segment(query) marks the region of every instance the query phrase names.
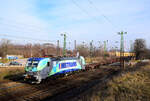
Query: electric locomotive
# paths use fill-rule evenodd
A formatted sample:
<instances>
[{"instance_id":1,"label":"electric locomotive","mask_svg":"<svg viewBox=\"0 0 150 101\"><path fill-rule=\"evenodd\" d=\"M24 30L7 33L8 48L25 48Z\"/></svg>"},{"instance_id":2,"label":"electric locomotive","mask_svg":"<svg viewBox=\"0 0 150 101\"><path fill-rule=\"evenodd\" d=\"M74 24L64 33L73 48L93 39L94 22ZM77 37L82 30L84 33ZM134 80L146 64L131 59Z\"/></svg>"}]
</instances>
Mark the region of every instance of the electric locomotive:
<instances>
[{"instance_id":1,"label":"electric locomotive","mask_svg":"<svg viewBox=\"0 0 150 101\"><path fill-rule=\"evenodd\" d=\"M24 75L26 80L31 80L33 84L34 83L39 83L44 79L48 78L48 77L62 74L66 74L73 71L77 71L80 70L85 69L85 61L84 57L80 56L81 57L68 57L52 58L29 58L27 61L25 68L25 75Z\"/></svg>"}]
</instances>

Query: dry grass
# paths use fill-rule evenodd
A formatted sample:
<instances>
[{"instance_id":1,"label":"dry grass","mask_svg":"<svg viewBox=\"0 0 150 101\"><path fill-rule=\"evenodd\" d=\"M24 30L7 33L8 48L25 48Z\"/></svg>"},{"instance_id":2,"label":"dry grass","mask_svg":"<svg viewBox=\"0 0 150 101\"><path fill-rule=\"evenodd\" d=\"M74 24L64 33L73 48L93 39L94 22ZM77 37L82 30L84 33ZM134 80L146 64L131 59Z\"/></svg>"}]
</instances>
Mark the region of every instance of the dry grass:
<instances>
[{"instance_id":1,"label":"dry grass","mask_svg":"<svg viewBox=\"0 0 150 101\"><path fill-rule=\"evenodd\" d=\"M19 74L24 73L24 67L3 67L5 68L0 67L0 80L3 80L12 75L15 75Z\"/></svg>"},{"instance_id":2,"label":"dry grass","mask_svg":"<svg viewBox=\"0 0 150 101\"><path fill-rule=\"evenodd\" d=\"M94 94L91 95L93 96L89 99L92 101L150 101L150 65L147 65L138 70L133 72L129 72L122 74L120 75L122 76L117 77L110 81L104 86L101 90Z\"/></svg>"}]
</instances>

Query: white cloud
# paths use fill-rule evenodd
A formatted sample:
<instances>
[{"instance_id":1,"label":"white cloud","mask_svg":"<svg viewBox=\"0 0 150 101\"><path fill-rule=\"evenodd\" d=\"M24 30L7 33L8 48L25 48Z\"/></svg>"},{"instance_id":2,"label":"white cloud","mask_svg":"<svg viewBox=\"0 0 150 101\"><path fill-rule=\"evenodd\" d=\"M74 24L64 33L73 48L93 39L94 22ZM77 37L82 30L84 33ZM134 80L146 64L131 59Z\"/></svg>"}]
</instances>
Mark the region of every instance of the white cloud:
<instances>
[{"instance_id":1,"label":"white cloud","mask_svg":"<svg viewBox=\"0 0 150 101\"><path fill-rule=\"evenodd\" d=\"M0 32L2 34L13 35L29 37L41 39L48 39L47 37L51 29L51 25L34 15L34 9L36 9L35 6L35 2L30 2L26 0L6 0L2 2L1 1L0 8L0 13L1 11L0 20L0 24L1 22L0 29L1 29Z\"/></svg>"},{"instance_id":2,"label":"white cloud","mask_svg":"<svg viewBox=\"0 0 150 101\"><path fill-rule=\"evenodd\" d=\"M116 34L118 30L119 31L124 30L124 29L131 32L134 32L138 30L139 32L148 33L149 31L148 27L146 27L143 25L149 26L149 22L148 20L147 13L149 6L149 0L142 0L144 1L138 0L109 0L105 1L95 0L91 0L99 10L97 10L85 0L75 0L81 8L77 7L71 0L40 0L42 1L34 0L31 1L27 0L3 0L0 5L0 11L1 13L0 18L0 22L9 24L9 26L0 26L0 29L4 29L5 30L0 30L0 32L9 32L9 34L13 33L17 36L20 32L24 33L19 36L26 36L44 39L55 40L59 39L61 38L60 33L65 32L69 32L68 36L69 40L74 40L74 39L82 41L85 40L87 41L92 40L119 40L120 37ZM140 35L130 36L130 34L128 40L134 39ZM108 17L111 22L111 23L106 20L102 15L104 15ZM88 16L84 11L83 13L82 8L86 10L87 13L88 11ZM41 4L46 4L44 5L38 5L38 3ZM15 24L15 27L11 27L11 26ZM23 23L24 24L19 24L19 23ZM10 19L11 21L7 20Z\"/></svg>"}]
</instances>

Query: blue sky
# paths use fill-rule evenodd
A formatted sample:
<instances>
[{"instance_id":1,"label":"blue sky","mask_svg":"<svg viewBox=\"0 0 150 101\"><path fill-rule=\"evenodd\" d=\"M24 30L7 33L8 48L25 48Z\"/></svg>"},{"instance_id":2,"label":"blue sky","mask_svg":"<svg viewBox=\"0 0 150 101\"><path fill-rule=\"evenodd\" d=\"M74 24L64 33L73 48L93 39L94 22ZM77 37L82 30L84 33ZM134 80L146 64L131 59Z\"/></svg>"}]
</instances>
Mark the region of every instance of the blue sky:
<instances>
[{"instance_id":1,"label":"blue sky","mask_svg":"<svg viewBox=\"0 0 150 101\"><path fill-rule=\"evenodd\" d=\"M130 40L133 40L137 38L144 38L150 44L149 37L150 39L150 11L149 13L150 7L150 0L89 0L93 2L90 4L87 0L1 0L0 7L0 31L1 38L4 38L1 34L5 34L15 36L26 37L44 40L51 40L51 42L56 43L56 40L62 40L60 33L67 32L68 39L73 45L73 40L77 40L78 43L85 42L87 43L94 39L95 45L99 41L103 42L104 40L108 40L109 46L114 45L115 40L119 41L120 39L119 35L116 33L122 30L129 32L125 37L125 42L126 48L129 48L129 44ZM71 1L75 1L78 5L76 5ZM110 21L103 17L106 16ZM25 39L21 41L23 42L27 40ZM18 40L17 38L12 40Z\"/></svg>"}]
</instances>

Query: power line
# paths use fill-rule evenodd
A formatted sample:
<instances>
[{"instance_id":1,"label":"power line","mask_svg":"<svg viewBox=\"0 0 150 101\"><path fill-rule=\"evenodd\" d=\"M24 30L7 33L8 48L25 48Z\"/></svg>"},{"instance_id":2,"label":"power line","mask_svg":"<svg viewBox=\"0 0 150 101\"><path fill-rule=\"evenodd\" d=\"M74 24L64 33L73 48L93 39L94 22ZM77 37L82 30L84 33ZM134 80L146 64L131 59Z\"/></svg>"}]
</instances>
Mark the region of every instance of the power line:
<instances>
[{"instance_id":1,"label":"power line","mask_svg":"<svg viewBox=\"0 0 150 101\"><path fill-rule=\"evenodd\" d=\"M0 32L3 33L17 33L22 34L26 34L30 35L28 34L32 35L34 33L39 33L43 34L43 33L39 31L40 32L37 31L25 30L26 29L22 30L23 29L18 30L16 27L16 29L6 28L0 28Z\"/></svg>"},{"instance_id":2,"label":"power line","mask_svg":"<svg viewBox=\"0 0 150 101\"><path fill-rule=\"evenodd\" d=\"M91 16L86 10L79 5L76 1L72 0L71 0L77 7L83 11L86 15Z\"/></svg>"},{"instance_id":3,"label":"power line","mask_svg":"<svg viewBox=\"0 0 150 101\"><path fill-rule=\"evenodd\" d=\"M90 14L83 8L74 0L70 0L72 1L73 4L74 2L74 6L75 5L80 9L81 9L83 13L84 11L84 13L92 18L96 21L97 21L97 20L93 18L94 17Z\"/></svg>"},{"instance_id":4,"label":"power line","mask_svg":"<svg viewBox=\"0 0 150 101\"><path fill-rule=\"evenodd\" d=\"M86 10L79 5L75 0L71 0L74 4L86 14L91 17L96 21L100 21L95 19L94 19L92 15L87 12L87 10ZM108 17L103 14L101 14L108 22L112 24L113 27L116 31L116 27L108 18ZM100 13L100 10L95 6L94 6L93 2L92 2L88 0L89 3L92 4ZM100 23L99 22L99 24L100 24Z\"/></svg>"},{"instance_id":5,"label":"power line","mask_svg":"<svg viewBox=\"0 0 150 101\"><path fill-rule=\"evenodd\" d=\"M116 28L116 24L115 26L110 19L105 15L101 13L101 14L105 19L106 20L111 24L112 24L113 27ZM90 4L94 7L95 7L95 9L99 12L100 12L102 11L98 8L97 7L91 0L87 0L89 3Z\"/></svg>"},{"instance_id":6,"label":"power line","mask_svg":"<svg viewBox=\"0 0 150 101\"><path fill-rule=\"evenodd\" d=\"M14 23L15 22L17 24L27 27L27 26L31 28L33 28L40 29L41 27L42 26L37 26L29 24L26 24L22 22L18 22L14 20L8 19L7 19L0 17L0 20L4 21L4 20L9 22L7 23L13 22Z\"/></svg>"},{"instance_id":7,"label":"power line","mask_svg":"<svg viewBox=\"0 0 150 101\"><path fill-rule=\"evenodd\" d=\"M3 33L13 33L11 32L15 33L24 34L28 34L32 35L32 33L39 33L43 34L44 33L48 33L48 31L44 31L44 27L43 30L41 27L37 27L30 25L22 23L14 23L14 20L12 23L12 20L7 19L9 20L7 20L0 17L0 24L1 22L0 30L1 28L0 32Z\"/></svg>"},{"instance_id":8,"label":"power line","mask_svg":"<svg viewBox=\"0 0 150 101\"><path fill-rule=\"evenodd\" d=\"M45 31L41 31L44 29L39 30L41 29L36 28L36 29L28 27L29 26L23 26L19 25L12 23L14 24L8 23L4 22L6 23L0 22L1 24L0 28L4 28L12 30L16 29L14 30L20 31L21 30L22 31L23 30L27 32L42 32L43 33ZM3 26L2 27L2 25L3 25Z\"/></svg>"},{"instance_id":9,"label":"power line","mask_svg":"<svg viewBox=\"0 0 150 101\"><path fill-rule=\"evenodd\" d=\"M49 42L55 42L57 41L45 40L37 39L26 37L17 36L5 34L0 34L1 36L13 38L25 39L30 40L36 41Z\"/></svg>"},{"instance_id":10,"label":"power line","mask_svg":"<svg viewBox=\"0 0 150 101\"><path fill-rule=\"evenodd\" d=\"M30 30L25 30L25 27L21 29L20 30L19 26L13 25L5 24L3 25L7 25L7 29L6 27L1 25L0 28L1 29L0 32L3 33L12 33L10 34L15 33L24 34L28 34L32 35L32 33L42 33L42 34L44 33L40 31ZM0 35L8 37L21 38L26 39L30 40L28 39L36 41L38 40L36 39L26 37L22 37L14 36L6 34L2 34ZM42 41L44 40L39 39ZM44 41L46 41L45 39ZM2 27L1 28L1 26L2 26Z\"/></svg>"},{"instance_id":11,"label":"power line","mask_svg":"<svg viewBox=\"0 0 150 101\"><path fill-rule=\"evenodd\" d=\"M125 68L124 59L124 36L123 35L128 33L126 32L124 32L122 31L117 33L121 36L120 45L120 66L124 69Z\"/></svg>"},{"instance_id":12,"label":"power line","mask_svg":"<svg viewBox=\"0 0 150 101\"><path fill-rule=\"evenodd\" d=\"M15 33L24 34L28 34L32 35L32 33L43 33L41 34L46 33L48 32L41 31L39 26L39 29L38 27L30 26L26 25L28 24L18 23L20 25L17 25L17 23L12 23L11 24L12 20L5 20L7 21L3 20L0 16L0 20L1 26L0 27L1 31L0 32L3 33L12 33L10 34ZM44 40L31 38L27 37L14 36L6 34L1 34L1 36L12 38L16 38L14 39L18 38L30 40L35 41L49 42L53 42L49 40ZM10 22L7 22L8 21Z\"/></svg>"}]
</instances>

